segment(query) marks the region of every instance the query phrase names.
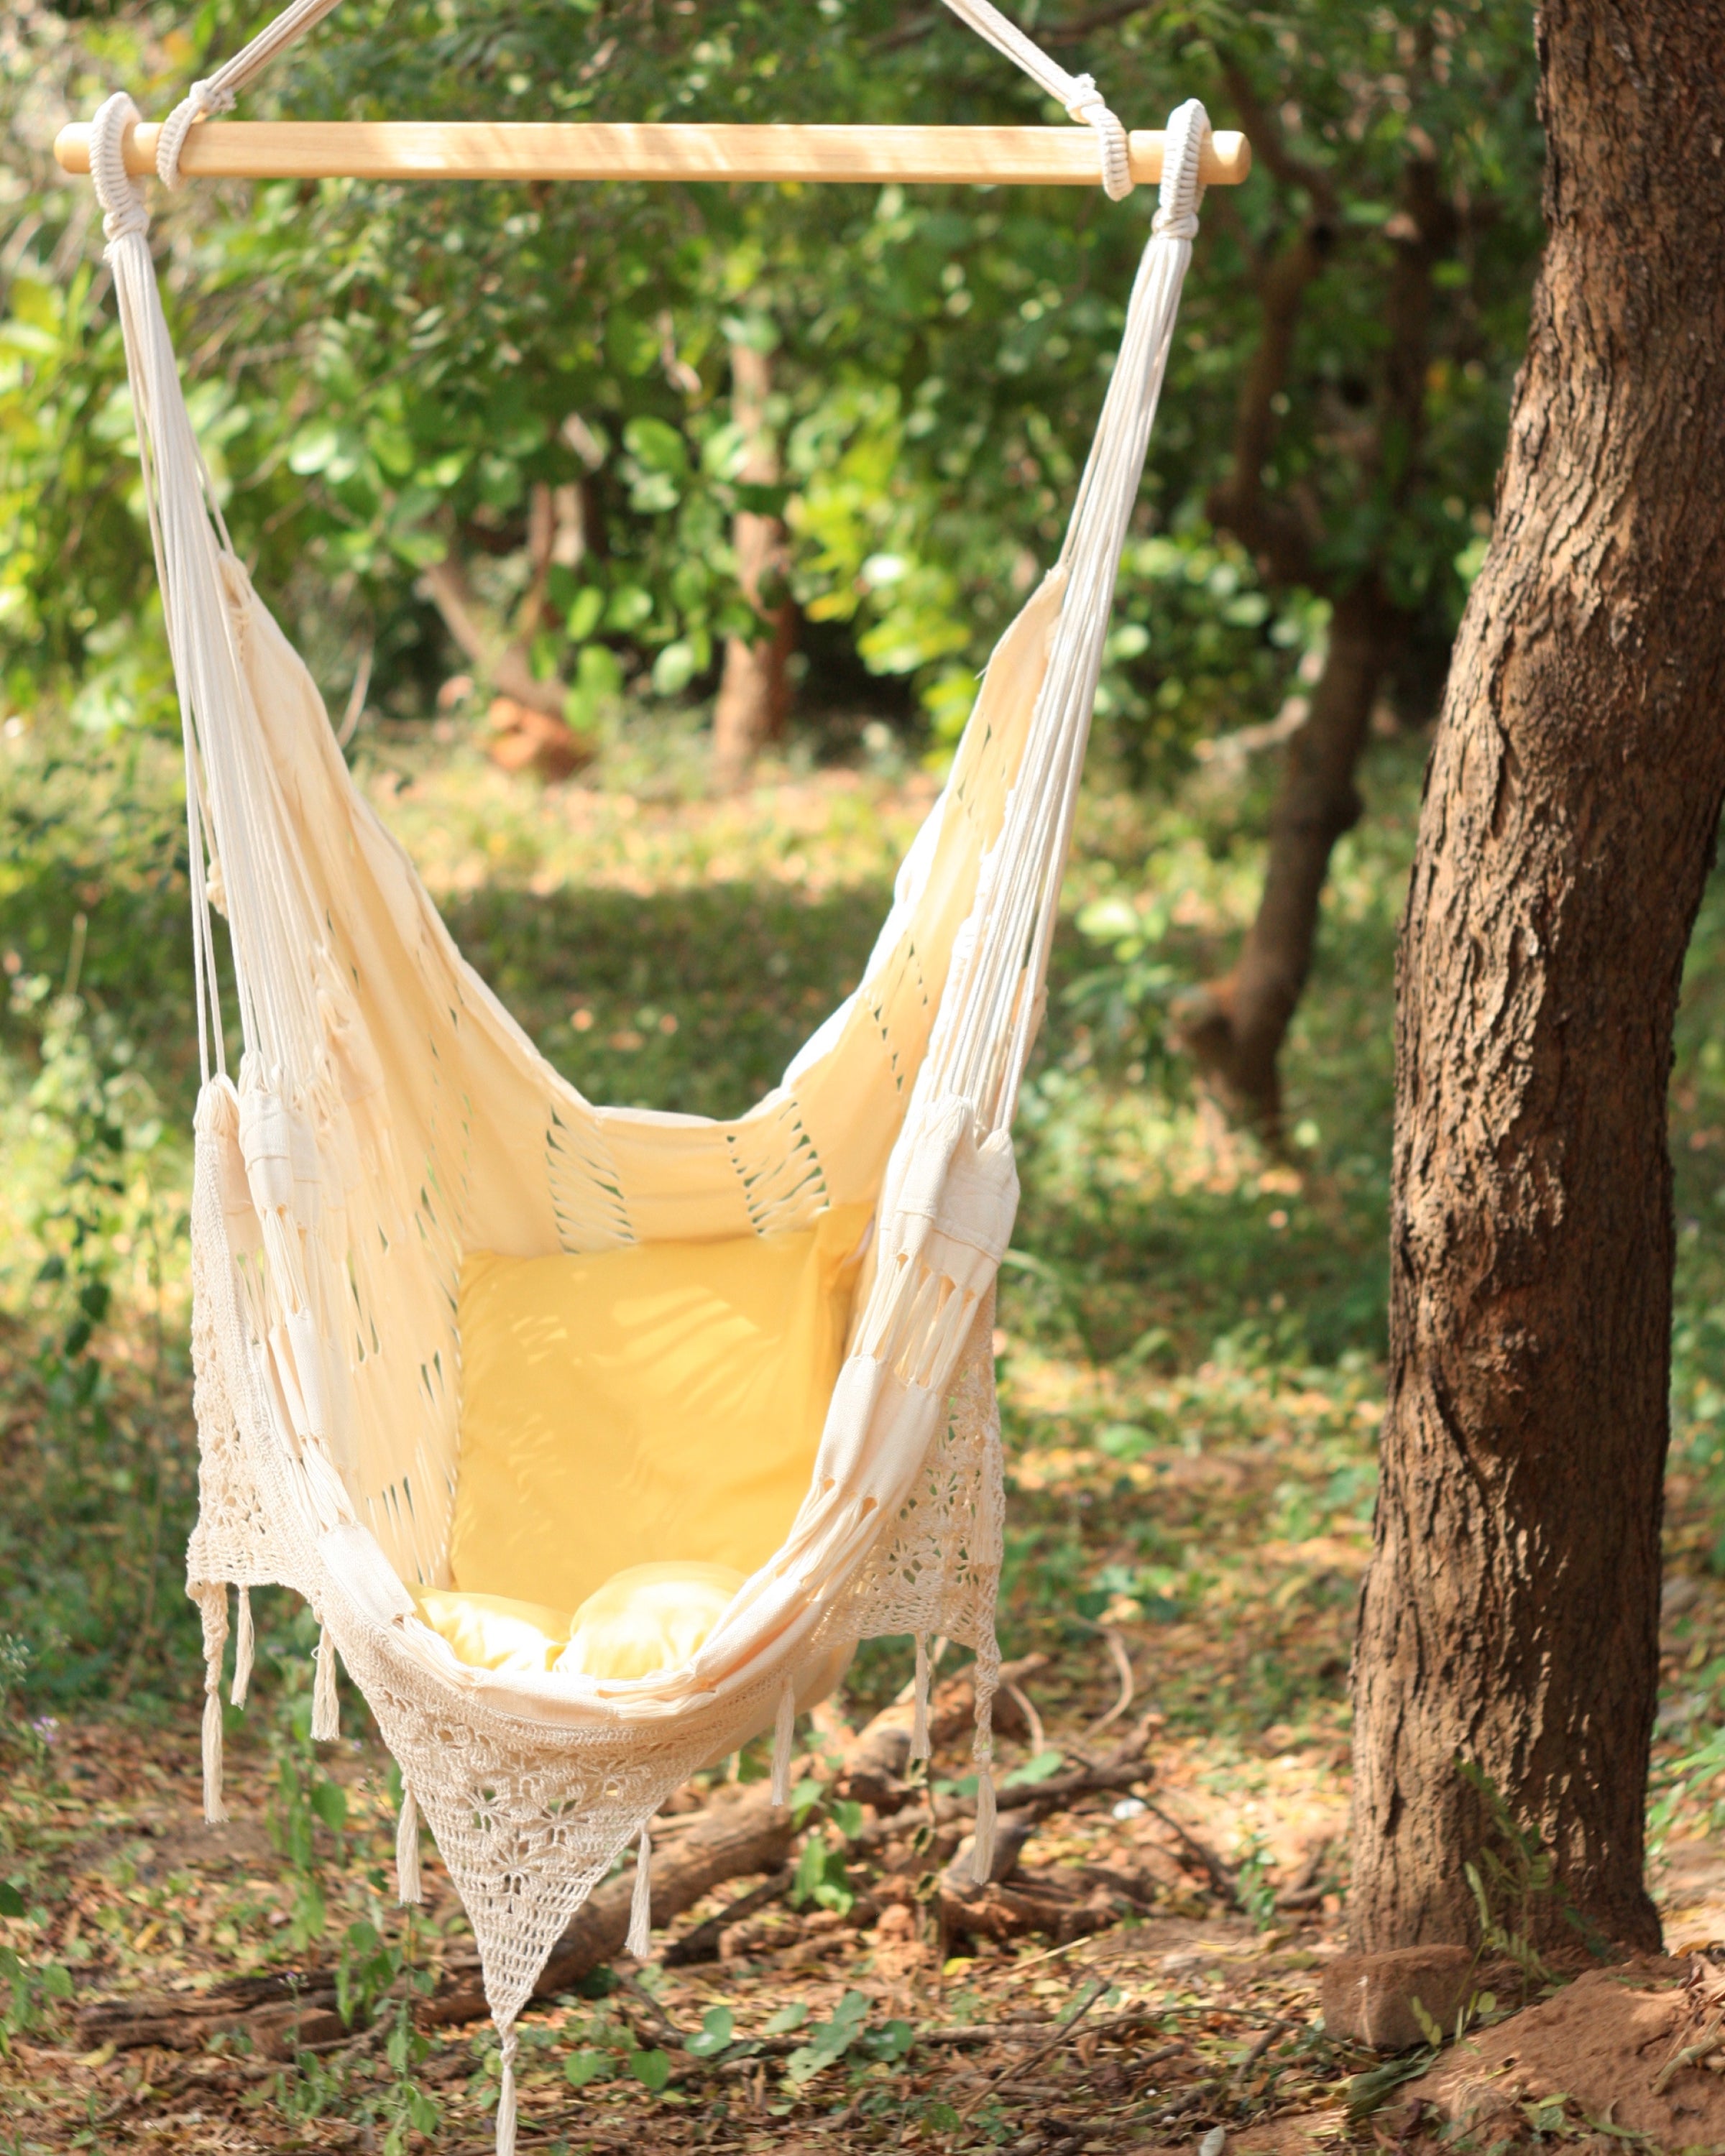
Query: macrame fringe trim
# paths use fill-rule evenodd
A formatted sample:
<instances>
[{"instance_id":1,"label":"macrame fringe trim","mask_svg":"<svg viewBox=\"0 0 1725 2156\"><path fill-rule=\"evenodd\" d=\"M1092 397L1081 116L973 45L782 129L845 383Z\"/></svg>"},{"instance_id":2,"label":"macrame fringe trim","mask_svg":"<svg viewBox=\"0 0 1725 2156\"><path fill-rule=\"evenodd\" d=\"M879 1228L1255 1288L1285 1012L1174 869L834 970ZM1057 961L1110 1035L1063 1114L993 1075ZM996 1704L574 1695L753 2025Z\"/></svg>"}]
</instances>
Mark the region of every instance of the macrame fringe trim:
<instances>
[{"instance_id":1,"label":"macrame fringe trim","mask_svg":"<svg viewBox=\"0 0 1725 2156\"><path fill-rule=\"evenodd\" d=\"M496 2114L496 2156L515 2156L516 2130L516 2100L514 2067L519 2040L512 2025L501 2034L500 2088Z\"/></svg>"},{"instance_id":2,"label":"macrame fringe trim","mask_svg":"<svg viewBox=\"0 0 1725 2156\"><path fill-rule=\"evenodd\" d=\"M776 1716L770 1799L775 1805L788 1805L790 1797L790 1767L796 1716L794 1687L788 1676L782 1683Z\"/></svg>"},{"instance_id":3,"label":"macrame fringe trim","mask_svg":"<svg viewBox=\"0 0 1725 2156\"><path fill-rule=\"evenodd\" d=\"M651 1957L651 1860L652 1850L649 1826L644 1825L639 1836L626 1947L627 1953L637 1961L646 1962Z\"/></svg>"},{"instance_id":4,"label":"macrame fringe trim","mask_svg":"<svg viewBox=\"0 0 1725 2156\"><path fill-rule=\"evenodd\" d=\"M330 1742L339 1737L339 1717L336 1687L336 1650L326 1625L322 1628L316 1655L316 1669L311 1733L314 1741Z\"/></svg>"},{"instance_id":5,"label":"macrame fringe trim","mask_svg":"<svg viewBox=\"0 0 1725 2156\"><path fill-rule=\"evenodd\" d=\"M238 1612L235 1651L235 1666L230 1697L233 1705L242 1707L245 1704L254 1665L254 1623L248 1587L242 1585L238 1591Z\"/></svg>"},{"instance_id":6,"label":"macrame fringe trim","mask_svg":"<svg viewBox=\"0 0 1725 2156\"><path fill-rule=\"evenodd\" d=\"M421 1903L424 1899L420 1869L418 1835L419 1816L415 1798L403 1784L396 1840L397 1899L402 1906Z\"/></svg>"}]
</instances>

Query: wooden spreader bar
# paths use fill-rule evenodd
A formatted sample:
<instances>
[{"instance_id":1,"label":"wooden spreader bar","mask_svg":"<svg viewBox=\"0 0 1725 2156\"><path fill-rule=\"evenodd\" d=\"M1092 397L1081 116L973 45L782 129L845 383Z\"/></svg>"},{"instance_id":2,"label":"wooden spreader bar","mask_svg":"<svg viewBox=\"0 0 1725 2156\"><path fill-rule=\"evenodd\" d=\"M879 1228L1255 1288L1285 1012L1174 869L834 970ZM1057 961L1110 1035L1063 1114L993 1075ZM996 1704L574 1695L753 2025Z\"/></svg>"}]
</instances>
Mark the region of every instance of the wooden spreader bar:
<instances>
[{"instance_id":1,"label":"wooden spreader bar","mask_svg":"<svg viewBox=\"0 0 1725 2156\"><path fill-rule=\"evenodd\" d=\"M189 130L179 164L187 177L557 180L883 182L1098 186L1101 179L1100 141L1091 127L932 127L805 125L420 122L203 122ZM1251 147L1243 134L1225 131L1204 136L1199 172L1205 185L1236 185L1250 172ZM1164 136L1158 130L1129 134L1132 174L1137 183L1155 183L1162 175ZM159 125L139 123L124 138L126 169L138 177L154 173ZM88 172L90 126L80 123L64 127L54 144L58 163L69 172Z\"/></svg>"}]
</instances>

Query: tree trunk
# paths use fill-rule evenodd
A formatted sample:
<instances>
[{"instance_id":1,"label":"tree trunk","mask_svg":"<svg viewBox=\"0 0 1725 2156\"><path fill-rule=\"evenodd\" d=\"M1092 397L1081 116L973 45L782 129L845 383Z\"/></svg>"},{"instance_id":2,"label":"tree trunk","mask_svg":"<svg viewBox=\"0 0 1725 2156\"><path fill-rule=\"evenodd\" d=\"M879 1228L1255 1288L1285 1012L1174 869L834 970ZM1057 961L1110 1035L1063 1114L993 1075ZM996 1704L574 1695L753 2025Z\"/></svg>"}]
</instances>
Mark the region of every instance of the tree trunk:
<instances>
[{"instance_id":1,"label":"tree trunk","mask_svg":"<svg viewBox=\"0 0 1725 2156\"><path fill-rule=\"evenodd\" d=\"M1289 741L1271 824L1265 881L1258 909L1234 968L1184 999L1176 1015L1181 1040L1220 1087L1233 1111L1274 1140L1281 1125L1280 1050L1310 970L1322 888L1333 844L1357 822L1362 808L1353 778L1379 684L1394 655L1395 617L1373 586L1357 586L1335 604L1323 672L1313 689L1309 715Z\"/></svg>"},{"instance_id":2,"label":"tree trunk","mask_svg":"<svg viewBox=\"0 0 1725 2156\"><path fill-rule=\"evenodd\" d=\"M1496 538L1463 621L1428 778L1399 957L1389 1401L1375 1536L1357 1645L1352 1932L1363 1949L1473 1938L1476 1928L1462 1870L1494 1837L1455 1761L1475 1760L1555 1857L1559 1888L1526 1912L1537 1943L1574 1943L1561 1899L1612 1941L1652 1947L1660 1925L1642 1881L1645 1787L1656 1692L1660 1546L1674 1243L1665 1117L1683 952L1712 855L1725 782L1725 0L1549 0L1538 18L1549 235L1500 485Z\"/></svg>"},{"instance_id":3,"label":"tree trunk","mask_svg":"<svg viewBox=\"0 0 1725 2156\"><path fill-rule=\"evenodd\" d=\"M770 634L754 639L734 635L727 639L713 723L713 778L720 791L734 791L746 783L762 747L783 736L789 701L788 664L794 640L795 610L783 587L787 533L781 519L744 510L733 521L733 541L741 589L770 628ZM744 438L745 454L738 477L747 485L772 485L778 478L778 462L767 423L766 405L772 385L769 357L740 342L732 347L733 413Z\"/></svg>"}]
</instances>

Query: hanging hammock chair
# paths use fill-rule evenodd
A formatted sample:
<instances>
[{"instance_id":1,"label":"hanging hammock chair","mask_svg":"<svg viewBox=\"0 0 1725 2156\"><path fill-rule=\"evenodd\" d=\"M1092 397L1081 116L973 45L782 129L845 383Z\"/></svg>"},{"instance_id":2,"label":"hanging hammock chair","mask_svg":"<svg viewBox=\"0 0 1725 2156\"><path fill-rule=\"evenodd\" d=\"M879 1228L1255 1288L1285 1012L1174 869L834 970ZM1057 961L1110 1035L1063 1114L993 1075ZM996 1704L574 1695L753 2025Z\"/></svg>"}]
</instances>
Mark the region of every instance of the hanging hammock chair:
<instances>
[{"instance_id":1,"label":"hanging hammock chair","mask_svg":"<svg viewBox=\"0 0 1725 2156\"><path fill-rule=\"evenodd\" d=\"M922 1706L932 1634L976 1656L978 1876L988 1876L994 1804L988 1768L1004 1499L992 1351L993 1287L1019 1198L1009 1123L1034 1037L1113 587L1195 232L1204 110L1190 102L1171 120L1160 202L1061 556L994 650L945 788L898 873L892 908L860 981L757 1106L732 1122L592 1105L548 1065L456 948L407 859L352 783L317 690L234 553L188 420L123 137L137 113L123 95L104 105L90 131L184 726L200 1056L192 1238L200 1503L187 1576L204 1623L206 1811L222 1810L220 1700L230 1584L241 1589L234 1697L243 1699L252 1654L247 1588L279 1583L304 1596L321 1620L313 1734L335 1735L336 1650L402 1769L401 1891L417 1898L418 1818L426 1821L470 1917L504 2052L499 2147L513 2146L515 2023L559 1933L632 1838L640 1841L633 1950L647 1951L649 1820L673 1789L770 1727L782 1799L795 1716L865 1636L916 1635ZM570 1557L558 1607L599 1609L644 1566L706 1583L708 1618L642 1662L583 1659L579 1621L560 1657L476 1653L450 1616L500 1614L489 1596L547 1602L559 1551ZM981 0L954 7L1101 133L1110 194L1130 188L1118 121ZM186 130L330 6L304 0L183 105L162 133L161 166L171 182ZM226 915L244 1045L231 1075L216 984L210 906ZM652 1398L634 1420L612 1395L638 1382Z\"/></svg>"}]
</instances>

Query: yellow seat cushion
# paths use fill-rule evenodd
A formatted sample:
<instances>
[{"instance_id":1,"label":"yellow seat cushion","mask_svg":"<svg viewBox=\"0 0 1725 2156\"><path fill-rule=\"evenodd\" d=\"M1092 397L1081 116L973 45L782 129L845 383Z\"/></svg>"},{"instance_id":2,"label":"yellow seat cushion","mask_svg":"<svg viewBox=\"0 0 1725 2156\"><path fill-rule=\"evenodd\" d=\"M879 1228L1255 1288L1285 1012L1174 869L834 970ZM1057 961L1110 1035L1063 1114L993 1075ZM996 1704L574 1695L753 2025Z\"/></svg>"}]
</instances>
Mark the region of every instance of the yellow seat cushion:
<instances>
[{"instance_id":1,"label":"yellow seat cushion","mask_svg":"<svg viewBox=\"0 0 1725 2156\"><path fill-rule=\"evenodd\" d=\"M559 1671L610 1679L637 1679L690 1661L699 1651L744 1582L743 1573L724 1565L669 1562L630 1567L611 1578L582 1604L570 1626L567 1645L555 1666Z\"/></svg>"},{"instance_id":2,"label":"yellow seat cushion","mask_svg":"<svg viewBox=\"0 0 1725 2156\"><path fill-rule=\"evenodd\" d=\"M415 1587L410 1590L421 1618L450 1645L459 1661L470 1666L499 1671L543 1671L551 1669L568 1645L571 1622L567 1612L503 1597L468 1594L452 1589Z\"/></svg>"},{"instance_id":3,"label":"yellow seat cushion","mask_svg":"<svg viewBox=\"0 0 1725 2156\"><path fill-rule=\"evenodd\" d=\"M576 1611L615 1573L655 1563L720 1566L747 1577L780 1547L806 1491L848 1328L850 1300L870 1207L834 1208L800 1233L716 1242L642 1244L600 1254L524 1259L470 1252L462 1265L458 1315L461 1355L459 1448L450 1553L452 1584L462 1592Z\"/></svg>"}]
</instances>

